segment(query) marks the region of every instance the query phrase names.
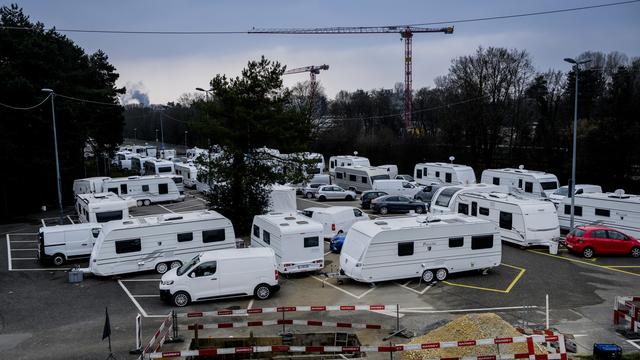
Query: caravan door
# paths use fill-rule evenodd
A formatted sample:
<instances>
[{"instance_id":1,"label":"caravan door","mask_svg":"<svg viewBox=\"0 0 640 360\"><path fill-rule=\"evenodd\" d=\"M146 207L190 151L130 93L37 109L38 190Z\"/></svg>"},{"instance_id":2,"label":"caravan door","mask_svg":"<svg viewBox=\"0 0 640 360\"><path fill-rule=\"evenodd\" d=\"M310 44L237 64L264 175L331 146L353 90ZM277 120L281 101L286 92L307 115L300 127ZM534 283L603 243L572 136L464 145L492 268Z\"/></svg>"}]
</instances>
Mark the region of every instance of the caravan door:
<instances>
[{"instance_id":1,"label":"caravan door","mask_svg":"<svg viewBox=\"0 0 640 360\"><path fill-rule=\"evenodd\" d=\"M217 270L217 261L209 261L200 264L188 274L190 279L189 284L190 289L189 293L194 294L196 299L214 297L219 295L219 282Z\"/></svg>"}]
</instances>

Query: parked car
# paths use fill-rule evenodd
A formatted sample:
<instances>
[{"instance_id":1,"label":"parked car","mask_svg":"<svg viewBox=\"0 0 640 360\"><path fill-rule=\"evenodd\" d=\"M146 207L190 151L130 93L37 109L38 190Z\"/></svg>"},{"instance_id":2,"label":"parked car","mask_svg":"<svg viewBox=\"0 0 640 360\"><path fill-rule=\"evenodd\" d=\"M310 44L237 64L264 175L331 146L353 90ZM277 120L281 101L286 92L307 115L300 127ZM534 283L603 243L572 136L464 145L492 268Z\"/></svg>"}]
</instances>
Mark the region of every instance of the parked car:
<instances>
[{"instance_id":1,"label":"parked car","mask_svg":"<svg viewBox=\"0 0 640 360\"><path fill-rule=\"evenodd\" d=\"M308 185L302 189L302 194L308 199L315 198L317 194L319 189L323 184L310 184Z\"/></svg>"},{"instance_id":2,"label":"parked car","mask_svg":"<svg viewBox=\"0 0 640 360\"><path fill-rule=\"evenodd\" d=\"M430 204L432 198L435 193L441 186L442 185L427 185L420 189L420 191L414 195L414 199L422 201L428 204Z\"/></svg>"},{"instance_id":3,"label":"parked car","mask_svg":"<svg viewBox=\"0 0 640 360\"><path fill-rule=\"evenodd\" d=\"M344 243L344 241L346 237L346 233L339 233L331 238L330 245L330 251L334 253L340 253Z\"/></svg>"},{"instance_id":4,"label":"parked car","mask_svg":"<svg viewBox=\"0 0 640 360\"><path fill-rule=\"evenodd\" d=\"M411 199L405 196L387 195L371 200L371 207L373 211L384 215L390 212L407 212L412 210L419 214L426 212L427 206L425 203L419 200Z\"/></svg>"},{"instance_id":5,"label":"parked car","mask_svg":"<svg viewBox=\"0 0 640 360\"><path fill-rule=\"evenodd\" d=\"M370 205L372 200L381 196L389 195L389 194L383 191L371 190L370 191L366 191L361 194L361 208L364 209L370 209Z\"/></svg>"},{"instance_id":6,"label":"parked car","mask_svg":"<svg viewBox=\"0 0 640 360\"><path fill-rule=\"evenodd\" d=\"M317 194L318 200L323 201L328 200L339 199L343 199L348 201L356 199L356 194L354 191L346 190L338 186L334 185L327 185L319 187Z\"/></svg>"},{"instance_id":7,"label":"parked car","mask_svg":"<svg viewBox=\"0 0 640 360\"><path fill-rule=\"evenodd\" d=\"M565 245L571 252L580 253L586 258L590 258L597 254L628 254L635 258L640 257L640 241L633 237L625 234L617 230L603 226L589 225L587 226L579 226L573 229L567 236L565 240Z\"/></svg>"}]
</instances>

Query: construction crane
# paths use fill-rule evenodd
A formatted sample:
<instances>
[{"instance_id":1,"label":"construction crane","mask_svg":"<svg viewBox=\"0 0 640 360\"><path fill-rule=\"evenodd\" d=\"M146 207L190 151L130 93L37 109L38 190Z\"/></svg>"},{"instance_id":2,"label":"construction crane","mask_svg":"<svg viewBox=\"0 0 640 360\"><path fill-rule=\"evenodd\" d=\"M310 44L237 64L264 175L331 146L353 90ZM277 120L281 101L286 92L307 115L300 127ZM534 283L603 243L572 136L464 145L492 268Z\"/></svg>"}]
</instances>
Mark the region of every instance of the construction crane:
<instances>
[{"instance_id":1,"label":"construction crane","mask_svg":"<svg viewBox=\"0 0 640 360\"><path fill-rule=\"evenodd\" d=\"M412 40L414 33L433 33L440 32L446 34L453 34L454 27L430 28L402 25L404 26L362 27L340 27L318 28L301 28L279 29L258 29L254 28L247 33L256 34L298 34L305 35L320 34L324 35L347 34L366 34L389 33L399 33L402 39L405 43L405 55L404 59L405 67L404 111L404 115L405 129L408 131L412 126Z\"/></svg>"},{"instance_id":2,"label":"construction crane","mask_svg":"<svg viewBox=\"0 0 640 360\"><path fill-rule=\"evenodd\" d=\"M320 70L327 70L329 69L329 65L323 64L324 65L314 66L315 65L303 67L291 69L292 70L285 70L284 75L301 73L305 72L309 72L310 74L310 80L312 85L315 84L316 80L316 75L320 73Z\"/></svg>"}]
</instances>

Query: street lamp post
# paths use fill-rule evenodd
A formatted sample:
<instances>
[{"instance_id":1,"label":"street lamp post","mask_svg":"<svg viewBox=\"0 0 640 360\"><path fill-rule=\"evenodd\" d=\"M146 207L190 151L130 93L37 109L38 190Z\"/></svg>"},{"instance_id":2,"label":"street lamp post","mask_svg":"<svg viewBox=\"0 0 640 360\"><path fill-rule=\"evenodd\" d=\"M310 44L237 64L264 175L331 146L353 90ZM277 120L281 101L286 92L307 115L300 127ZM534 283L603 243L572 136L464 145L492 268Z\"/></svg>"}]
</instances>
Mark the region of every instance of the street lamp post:
<instances>
[{"instance_id":1,"label":"street lamp post","mask_svg":"<svg viewBox=\"0 0 640 360\"><path fill-rule=\"evenodd\" d=\"M57 139L57 132L55 116L55 105L54 103L55 93L52 89L44 88L41 90L50 94L51 100L52 119L53 129L54 144L55 160L56 167L57 187L58 198L59 216L59 222L62 223L63 215L62 199L61 186L61 180L59 162L58 148Z\"/></svg>"},{"instance_id":2,"label":"street lamp post","mask_svg":"<svg viewBox=\"0 0 640 360\"><path fill-rule=\"evenodd\" d=\"M568 195L571 196L570 223L570 229L574 229L575 199L575 193L576 161L577 133L578 100L578 78L580 69L580 65L591 62L591 59L579 61L571 58L565 58L564 61L574 65L575 82L574 107L572 150L572 172Z\"/></svg>"},{"instance_id":3,"label":"street lamp post","mask_svg":"<svg viewBox=\"0 0 640 360\"><path fill-rule=\"evenodd\" d=\"M185 149L188 147L187 142L188 131L186 130L184 131L185 137Z\"/></svg>"},{"instance_id":4,"label":"street lamp post","mask_svg":"<svg viewBox=\"0 0 640 360\"><path fill-rule=\"evenodd\" d=\"M132 129L134 130L134 141L137 141L137 128Z\"/></svg>"}]
</instances>

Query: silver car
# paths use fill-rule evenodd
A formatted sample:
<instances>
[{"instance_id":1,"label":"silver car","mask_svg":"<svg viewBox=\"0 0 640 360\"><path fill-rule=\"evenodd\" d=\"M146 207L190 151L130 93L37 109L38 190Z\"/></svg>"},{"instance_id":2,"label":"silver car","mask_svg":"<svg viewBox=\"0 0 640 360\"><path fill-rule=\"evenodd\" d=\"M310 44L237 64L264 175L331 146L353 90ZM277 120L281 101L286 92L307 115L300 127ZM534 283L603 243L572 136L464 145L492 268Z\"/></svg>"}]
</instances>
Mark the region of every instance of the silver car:
<instances>
[{"instance_id":1,"label":"silver car","mask_svg":"<svg viewBox=\"0 0 640 360\"><path fill-rule=\"evenodd\" d=\"M305 187L301 189L302 194L307 198L310 199L315 197L318 192L319 188L326 184L310 184Z\"/></svg>"},{"instance_id":2,"label":"silver car","mask_svg":"<svg viewBox=\"0 0 640 360\"><path fill-rule=\"evenodd\" d=\"M348 201L356 199L356 193L349 190L345 190L338 186L334 185L325 185L320 187L319 188L317 194L316 194L319 201L331 200L336 199L343 199Z\"/></svg>"}]
</instances>

